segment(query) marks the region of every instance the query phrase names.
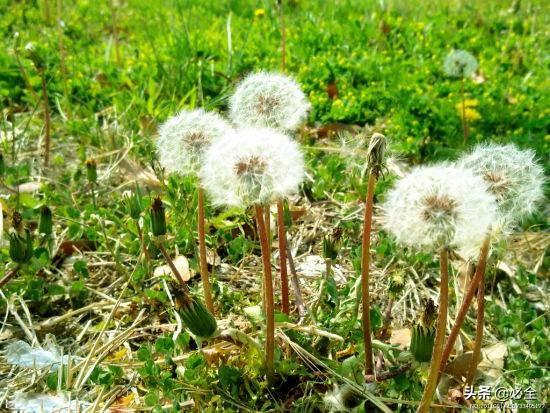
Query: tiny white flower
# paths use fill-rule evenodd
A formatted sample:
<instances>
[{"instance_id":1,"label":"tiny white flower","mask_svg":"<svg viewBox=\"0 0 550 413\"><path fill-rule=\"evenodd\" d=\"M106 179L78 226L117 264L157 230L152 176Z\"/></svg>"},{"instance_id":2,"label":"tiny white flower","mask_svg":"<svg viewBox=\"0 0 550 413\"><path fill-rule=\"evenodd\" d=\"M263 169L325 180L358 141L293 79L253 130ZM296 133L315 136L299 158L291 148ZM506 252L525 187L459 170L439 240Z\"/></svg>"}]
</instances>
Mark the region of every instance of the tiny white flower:
<instances>
[{"instance_id":1,"label":"tiny white flower","mask_svg":"<svg viewBox=\"0 0 550 413\"><path fill-rule=\"evenodd\" d=\"M476 71L478 67L478 63L475 57L470 53L466 51L462 50L454 50L449 53L445 59L444 64L444 70L447 75L451 77L471 77Z\"/></svg>"},{"instance_id":2,"label":"tiny white flower","mask_svg":"<svg viewBox=\"0 0 550 413\"><path fill-rule=\"evenodd\" d=\"M255 204L265 204L277 199L286 197L297 191L304 176L304 160L297 143L284 134L271 129L263 128L244 128L228 134L217 140L206 152L200 173L201 183L210 196L213 203L219 205L243 207Z\"/></svg>"},{"instance_id":3,"label":"tiny white flower","mask_svg":"<svg viewBox=\"0 0 550 413\"><path fill-rule=\"evenodd\" d=\"M444 164L433 166L415 167L409 174L398 180L394 188L390 190L382 207L384 227L395 236L398 242L413 247L433 251L446 247L456 248L468 257L475 255L481 245L496 217L496 203L493 195L489 193L487 184L467 169Z\"/></svg>"},{"instance_id":4,"label":"tiny white flower","mask_svg":"<svg viewBox=\"0 0 550 413\"><path fill-rule=\"evenodd\" d=\"M248 76L239 84L230 100L230 118L239 127L253 126L258 127L268 127L284 131L295 131L306 119L310 105L300 87L292 78L281 74L260 72Z\"/></svg>"},{"instance_id":5,"label":"tiny white flower","mask_svg":"<svg viewBox=\"0 0 550 413\"><path fill-rule=\"evenodd\" d=\"M535 162L535 152L531 150L521 150L512 144L503 145L487 144L477 146L472 152L459 159L458 163L461 167L468 168L475 174L479 176L488 184L490 192L496 197L498 209L498 224L494 230L508 231L535 211L537 207L544 199L543 187L545 182L544 172L542 167Z\"/></svg>"},{"instance_id":6,"label":"tiny white flower","mask_svg":"<svg viewBox=\"0 0 550 413\"><path fill-rule=\"evenodd\" d=\"M170 173L178 173L184 175L197 173L205 150L217 139L231 130L231 126L218 114L211 112L207 112L202 109L189 111L185 110L170 118L159 127L159 136L156 142L160 164Z\"/></svg>"}]
</instances>

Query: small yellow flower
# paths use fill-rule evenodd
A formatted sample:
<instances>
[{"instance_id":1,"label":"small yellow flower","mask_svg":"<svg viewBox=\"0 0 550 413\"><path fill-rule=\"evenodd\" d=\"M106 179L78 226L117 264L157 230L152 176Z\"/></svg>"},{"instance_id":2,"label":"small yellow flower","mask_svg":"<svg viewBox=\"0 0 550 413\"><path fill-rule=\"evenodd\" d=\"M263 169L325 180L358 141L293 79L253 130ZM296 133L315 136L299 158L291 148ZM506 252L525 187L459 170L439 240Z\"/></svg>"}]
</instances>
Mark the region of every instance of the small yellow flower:
<instances>
[{"instance_id":1,"label":"small yellow flower","mask_svg":"<svg viewBox=\"0 0 550 413\"><path fill-rule=\"evenodd\" d=\"M333 102L333 107L335 107L336 109L336 107L340 108L344 106L343 101L340 99L335 99Z\"/></svg>"},{"instance_id":2,"label":"small yellow flower","mask_svg":"<svg viewBox=\"0 0 550 413\"><path fill-rule=\"evenodd\" d=\"M471 121L479 120L481 117L481 115L475 109L469 108L465 108L465 116L466 120Z\"/></svg>"},{"instance_id":3,"label":"small yellow flower","mask_svg":"<svg viewBox=\"0 0 550 413\"><path fill-rule=\"evenodd\" d=\"M256 17L263 17L265 14L265 9L263 8L259 8L254 11L255 18Z\"/></svg>"},{"instance_id":4,"label":"small yellow flower","mask_svg":"<svg viewBox=\"0 0 550 413\"><path fill-rule=\"evenodd\" d=\"M464 102L464 108L465 106L464 113L465 119L468 121L473 121L481 119L481 115L478 111L474 109L479 103L477 99L466 99ZM456 104L455 107L460 116L462 116L462 102Z\"/></svg>"}]
</instances>

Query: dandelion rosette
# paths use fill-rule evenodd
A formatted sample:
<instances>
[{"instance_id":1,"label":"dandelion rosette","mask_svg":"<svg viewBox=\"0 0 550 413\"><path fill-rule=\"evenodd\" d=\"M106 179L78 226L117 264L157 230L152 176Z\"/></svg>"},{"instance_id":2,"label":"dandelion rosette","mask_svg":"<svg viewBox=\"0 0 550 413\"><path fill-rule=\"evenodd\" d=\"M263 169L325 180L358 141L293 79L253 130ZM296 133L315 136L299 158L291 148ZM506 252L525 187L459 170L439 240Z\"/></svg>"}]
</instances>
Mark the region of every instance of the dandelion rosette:
<instances>
[{"instance_id":1,"label":"dandelion rosette","mask_svg":"<svg viewBox=\"0 0 550 413\"><path fill-rule=\"evenodd\" d=\"M167 171L184 175L197 173L205 150L217 139L231 130L231 126L222 117L215 113L199 109L190 111L185 110L167 120L159 129L159 137L156 143L160 163Z\"/></svg>"},{"instance_id":2,"label":"dandelion rosette","mask_svg":"<svg viewBox=\"0 0 550 413\"><path fill-rule=\"evenodd\" d=\"M476 58L470 53L466 51L462 50L454 50L449 53L445 59L444 64L444 71L448 76L453 77L470 77L474 74L478 67L478 63Z\"/></svg>"},{"instance_id":3,"label":"dandelion rosette","mask_svg":"<svg viewBox=\"0 0 550 413\"><path fill-rule=\"evenodd\" d=\"M505 232L535 211L537 207L544 199L543 187L545 182L545 178L543 168L535 162L535 152L531 150L521 150L512 144L504 145L488 144L477 146L471 153L464 156L457 162L459 166L470 169L474 174L482 178L488 186L491 193L495 196L498 208L498 220L495 230L500 230Z\"/></svg>"},{"instance_id":4,"label":"dandelion rosette","mask_svg":"<svg viewBox=\"0 0 550 413\"><path fill-rule=\"evenodd\" d=\"M240 127L268 127L284 131L294 131L306 120L310 105L298 84L290 77L280 74L261 72L247 76L237 87L230 101L230 117L235 124Z\"/></svg>"},{"instance_id":5,"label":"dandelion rosette","mask_svg":"<svg viewBox=\"0 0 550 413\"><path fill-rule=\"evenodd\" d=\"M216 141L206 152L200 175L203 187L210 194L212 202L217 205L234 206L244 206L269 203L273 200L286 197L296 192L304 176L304 163L303 156L297 144L286 135L271 129L263 128L244 128L228 134Z\"/></svg>"},{"instance_id":6,"label":"dandelion rosette","mask_svg":"<svg viewBox=\"0 0 550 413\"><path fill-rule=\"evenodd\" d=\"M467 169L444 164L435 166L417 167L397 182L394 188L390 190L382 207L383 213L383 223L386 229L394 235L399 243L426 250L438 250L445 247L458 249L467 257L475 256L496 217L496 204L494 196L488 191L488 185L480 178Z\"/></svg>"}]
</instances>

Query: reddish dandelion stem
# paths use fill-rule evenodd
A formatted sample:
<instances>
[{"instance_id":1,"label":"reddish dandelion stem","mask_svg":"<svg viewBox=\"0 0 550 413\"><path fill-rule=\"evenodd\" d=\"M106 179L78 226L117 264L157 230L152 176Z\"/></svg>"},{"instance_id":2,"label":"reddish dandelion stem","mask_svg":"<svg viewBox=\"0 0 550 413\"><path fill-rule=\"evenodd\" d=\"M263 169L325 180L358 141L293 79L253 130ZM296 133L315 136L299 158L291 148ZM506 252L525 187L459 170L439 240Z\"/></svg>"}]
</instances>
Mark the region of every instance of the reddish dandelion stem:
<instances>
[{"instance_id":1,"label":"reddish dandelion stem","mask_svg":"<svg viewBox=\"0 0 550 413\"><path fill-rule=\"evenodd\" d=\"M429 373L427 381L419 408L416 413L428 413L437 384L439 376L439 369L444 345L448 306L448 250L445 248L440 251L440 274L441 272L439 309L436 329L436 333Z\"/></svg>"},{"instance_id":2,"label":"reddish dandelion stem","mask_svg":"<svg viewBox=\"0 0 550 413\"><path fill-rule=\"evenodd\" d=\"M282 199L277 200L277 222L278 236L279 256L279 260L281 284L281 309L284 314L289 314L290 310L289 297L289 288L287 264L286 230L284 220L284 204Z\"/></svg>"},{"instance_id":3,"label":"reddish dandelion stem","mask_svg":"<svg viewBox=\"0 0 550 413\"><path fill-rule=\"evenodd\" d=\"M199 244L200 274L203 287L205 303L209 311L214 314L214 307L210 282L208 273L205 234L206 234L205 227L205 217L204 194L203 189L199 187L198 192L198 232Z\"/></svg>"},{"instance_id":4,"label":"reddish dandelion stem","mask_svg":"<svg viewBox=\"0 0 550 413\"><path fill-rule=\"evenodd\" d=\"M485 273L486 264L490 245L490 239L488 236L484 242L481 249L477 266L469 287L465 294L454 323L446 343L440 365L440 371L444 370L453 348L454 344L466 317L476 291L479 285L482 281Z\"/></svg>"},{"instance_id":5,"label":"reddish dandelion stem","mask_svg":"<svg viewBox=\"0 0 550 413\"><path fill-rule=\"evenodd\" d=\"M474 347L471 360L466 382L468 385L472 385L474 380L480 358L482 344L484 323L484 302L485 298L484 291L484 280L482 279L479 284L478 288L477 299L477 310L476 329L476 333Z\"/></svg>"},{"instance_id":6,"label":"reddish dandelion stem","mask_svg":"<svg viewBox=\"0 0 550 413\"><path fill-rule=\"evenodd\" d=\"M267 233L263 213L263 209L261 205L255 205L255 211L261 247L263 268L265 309L266 325L266 340L265 344L266 360L266 369L268 382L272 382L274 370L274 312L273 289L273 283L271 269L271 264Z\"/></svg>"},{"instance_id":7,"label":"reddish dandelion stem","mask_svg":"<svg viewBox=\"0 0 550 413\"><path fill-rule=\"evenodd\" d=\"M374 190L376 181L376 176L372 172L369 176L364 217L363 235L362 242L361 271L362 312L362 320L365 354L365 375L372 375L374 369L372 349L372 344L370 318L369 275L370 277L370 248L372 224Z\"/></svg>"}]
</instances>

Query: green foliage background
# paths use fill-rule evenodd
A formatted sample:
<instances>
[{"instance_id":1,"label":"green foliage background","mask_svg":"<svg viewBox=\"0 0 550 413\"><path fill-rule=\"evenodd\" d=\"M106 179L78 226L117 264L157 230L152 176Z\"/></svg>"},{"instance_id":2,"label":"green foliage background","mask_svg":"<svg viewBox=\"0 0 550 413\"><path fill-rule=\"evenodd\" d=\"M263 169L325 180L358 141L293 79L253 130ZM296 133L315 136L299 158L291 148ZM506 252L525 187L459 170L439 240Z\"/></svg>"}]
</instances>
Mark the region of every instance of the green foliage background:
<instances>
[{"instance_id":1,"label":"green foliage background","mask_svg":"<svg viewBox=\"0 0 550 413\"><path fill-rule=\"evenodd\" d=\"M380 125L402 152L417 160L425 157L446 156L461 143L460 117L455 107L460 101L460 83L443 75L442 60L453 47L468 50L478 58L484 82L480 84L467 81L466 96L479 101L480 120L472 123L472 142L488 139L536 148L541 156L548 150L548 62L545 58L544 29L547 16L544 1L425 2L345 0L337 1L292 0L286 6L288 69L301 82L313 105L310 123L341 122ZM67 84L72 108L86 119L109 106L124 115L120 121L130 130L137 132L148 117L159 122L182 107L202 105L223 110L235 81L248 72L261 69L278 70L280 66L280 34L277 8L274 1L166 1L129 0L116 3L116 24L119 40L120 60L116 59L110 2L82 1L63 1L62 12ZM64 86L60 74L55 1L50 1L51 26L44 25L44 3L1 0L0 95L4 104L28 105L32 102L12 53L15 32L21 46L31 41L43 49L47 64L49 91L61 98ZM326 92L326 84L335 79L340 97L331 101ZM40 83L27 61L23 60L34 86ZM60 103L61 109L67 110L65 101Z\"/></svg>"}]
</instances>

